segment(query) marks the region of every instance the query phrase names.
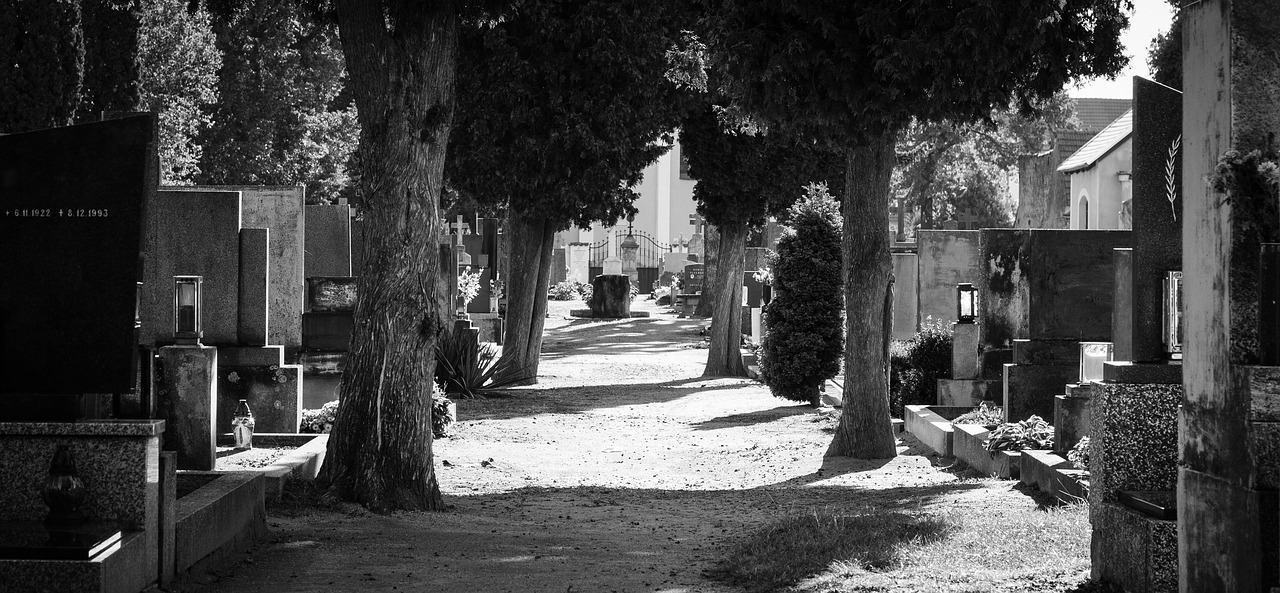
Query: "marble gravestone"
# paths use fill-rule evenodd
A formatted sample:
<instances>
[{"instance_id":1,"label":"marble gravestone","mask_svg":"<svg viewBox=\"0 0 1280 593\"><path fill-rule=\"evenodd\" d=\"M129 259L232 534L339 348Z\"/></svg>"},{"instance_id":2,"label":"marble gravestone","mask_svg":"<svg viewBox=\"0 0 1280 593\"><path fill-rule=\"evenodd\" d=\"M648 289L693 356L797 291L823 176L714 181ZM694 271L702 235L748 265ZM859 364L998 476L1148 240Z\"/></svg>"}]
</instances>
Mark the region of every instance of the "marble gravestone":
<instances>
[{"instance_id":1,"label":"marble gravestone","mask_svg":"<svg viewBox=\"0 0 1280 593\"><path fill-rule=\"evenodd\" d=\"M0 393L76 394L81 393L131 393L135 391L137 295L144 268L141 261L145 208L153 199L158 183L155 115L141 115L95 123L0 136L0 253L0 345Z\"/></svg>"}]
</instances>

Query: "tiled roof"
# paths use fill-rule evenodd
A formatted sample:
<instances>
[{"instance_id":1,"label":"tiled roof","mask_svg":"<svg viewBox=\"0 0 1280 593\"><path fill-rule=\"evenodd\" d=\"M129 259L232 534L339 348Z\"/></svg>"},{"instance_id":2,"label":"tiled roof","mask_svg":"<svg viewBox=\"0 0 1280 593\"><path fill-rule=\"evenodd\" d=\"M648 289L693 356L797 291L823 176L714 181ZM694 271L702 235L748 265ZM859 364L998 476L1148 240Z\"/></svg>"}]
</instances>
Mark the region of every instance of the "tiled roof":
<instances>
[{"instance_id":1,"label":"tiled roof","mask_svg":"<svg viewBox=\"0 0 1280 593\"><path fill-rule=\"evenodd\" d=\"M1106 127L1068 158L1056 170L1063 173L1071 173L1091 167L1099 160L1130 137L1132 130L1132 110L1129 110Z\"/></svg>"},{"instance_id":2,"label":"tiled roof","mask_svg":"<svg viewBox=\"0 0 1280 593\"><path fill-rule=\"evenodd\" d=\"M1100 131L1133 107L1131 99L1087 98L1076 98L1075 115L1079 122L1081 130L1095 132Z\"/></svg>"}]
</instances>

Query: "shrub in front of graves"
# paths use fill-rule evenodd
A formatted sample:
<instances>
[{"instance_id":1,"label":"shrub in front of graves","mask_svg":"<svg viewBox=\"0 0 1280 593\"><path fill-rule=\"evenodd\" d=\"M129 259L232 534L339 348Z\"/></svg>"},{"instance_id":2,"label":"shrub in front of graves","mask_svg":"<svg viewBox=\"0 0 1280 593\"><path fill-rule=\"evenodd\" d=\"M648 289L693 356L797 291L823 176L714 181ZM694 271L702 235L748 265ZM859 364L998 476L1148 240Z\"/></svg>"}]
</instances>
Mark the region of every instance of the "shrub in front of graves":
<instances>
[{"instance_id":1,"label":"shrub in front of graves","mask_svg":"<svg viewBox=\"0 0 1280 593\"><path fill-rule=\"evenodd\" d=\"M551 300L563 301L574 300L584 300L584 297L579 288L580 283L574 282L569 280L565 280L557 283L551 288L549 296Z\"/></svg>"},{"instance_id":2,"label":"shrub in front of graves","mask_svg":"<svg viewBox=\"0 0 1280 593\"><path fill-rule=\"evenodd\" d=\"M825 185L815 184L805 187L805 195L790 209L788 222L770 266L773 272L773 299L764 310L765 333L762 344L760 362L760 377L776 397L818 405L820 386L839 372L844 333L841 261L842 221L838 203L827 192Z\"/></svg>"},{"instance_id":3,"label":"shrub in front of graves","mask_svg":"<svg viewBox=\"0 0 1280 593\"><path fill-rule=\"evenodd\" d=\"M973 424L987 426L994 426L1003 423L1003 408L988 401L982 401L979 408L961 415L953 420L951 424Z\"/></svg>"},{"instance_id":4,"label":"shrub in front of graves","mask_svg":"<svg viewBox=\"0 0 1280 593\"><path fill-rule=\"evenodd\" d=\"M333 401L325 404L320 409L304 409L302 412L302 418L299 432L306 433L325 434L331 432L333 424L336 418L338 409L339 401Z\"/></svg>"},{"instance_id":5,"label":"shrub in front of graves","mask_svg":"<svg viewBox=\"0 0 1280 593\"><path fill-rule=\"evenodd\" d=\"M986 450L993 455L997 451L1045 450L1052 449L1054 434L1053 427L1037 415L1033 415L1023 421L1003 424L991 432L985 444Z\"/></svg>"},{"instance_id":6,"label":"shrub in front of graves","mask_svg":"<svg viewBox=\"0 0 1280 593\"><path fill-rule=\"evenodd\" d=\"M657 305L667 305L671 304L671 287L660 286L654 289L652 294L655 299Z\"/></svg>"},{"instance_id":7,"label":"shrub in front of graves","mask_svg":"<svg viewBox=\"0 0 1280 593\"><path fill-rule=\"evenodd\" d=\"M942 321L927 318L918 333L909 340L899 343L901 347L892 349L890 358L891 412L894 417L902 417L903 407L907 405L931 405L937 403L937 379L949 377L951 372L952 338L950 331Z\"/></svg>"},{"instance_id":8,"label":"shrub in front of graves","mask_svg":"<svg viewBox=\"0 0 1280 593\"><path fill-rule=\"evenodd\" d=\"M331 432L339 407L339 401L333 401L325 404L320 408L303 410L300 428L300 433L327 434ZM449 429L456 421L456 417L452 412L450 405L452 403L438 384L433 384L432 401L432 415L433 433L435 437L447 436Z\"/></svg>"},{"instance_id":9,"label":"shrub in front of graves","mask_svg":"<svg viewBox=\"0 0 1280 593\"><path fill-rule=\"evenodd\" d=\"M1089 436L1084 436L1068 453L1068 460L1078 469L1085 470L1089 470L1090 440Z\"/></svg>"},{"instance_id":10,"label":"shrub in front of graves","mask_svg":"<svg viewBox=\"0 0 1280 593\"><path fill-rule=\"evenodd\" d=\"M530 373L525 369L516 367L512 358L499 358L497 348L490 344L477 342L465 332L453 331L440 337L435 347L436 359L435 381L448 393L470 398L478 397L489 391L512 386L530 378Z\"/></svg>"}]
</instances>

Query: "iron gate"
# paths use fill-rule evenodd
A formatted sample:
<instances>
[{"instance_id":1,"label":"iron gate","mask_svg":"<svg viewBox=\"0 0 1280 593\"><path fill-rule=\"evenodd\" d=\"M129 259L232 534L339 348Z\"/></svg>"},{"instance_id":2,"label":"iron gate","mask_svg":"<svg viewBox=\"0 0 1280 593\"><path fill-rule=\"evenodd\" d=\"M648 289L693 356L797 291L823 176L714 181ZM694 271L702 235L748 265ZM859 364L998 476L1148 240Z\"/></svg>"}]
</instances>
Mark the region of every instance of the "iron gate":
<instances>
[{"instance_id":1,"label":"iron gate","mask_svg":"<svg viewBox=\"0 0 1280 593\"><path fill-rule=\"evenodd\" d=\"M636 256L636 265L638 277L638 288L643 293L649 292L659 277L658 273L663 254L672 251L671 246L656 240L650 235L642 231L618 229L611 236L591 244L589 248L589 277L593 278L602 273L604 260L608 257L609 250L608 245L612 240L614 252L621 258L621 245L629 233L638 245Z\"/></svg>"}]
</instances>

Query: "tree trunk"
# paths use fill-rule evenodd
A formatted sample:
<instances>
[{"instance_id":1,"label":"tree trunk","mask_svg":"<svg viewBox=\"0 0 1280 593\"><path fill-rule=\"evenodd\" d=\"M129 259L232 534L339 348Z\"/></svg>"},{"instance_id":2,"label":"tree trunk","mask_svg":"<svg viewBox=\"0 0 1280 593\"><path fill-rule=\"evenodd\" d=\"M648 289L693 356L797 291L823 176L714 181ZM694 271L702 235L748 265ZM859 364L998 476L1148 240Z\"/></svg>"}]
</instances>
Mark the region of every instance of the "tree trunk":
<instances>
[{"instance_id":1,"label":"tree trunk","mask_svg":"<svg viewBox=\"0 0 1280 593\"><path fill-rule=\"evenodd\" d=\"M342 400L318 481L333 494L381 512L398 509L441 510L443 506L434 471L432 451L431 394L435 364L433 347L449 316L449 301L440 275L438 205L440 201L446 150L452 123L457 42L457 12L450 3L399 3L384 15L382 3L342 0L337 3L341 39L361 124L361 187L364 198L366 236L350 354L341 389ZM387 17L398 24L394 32L387 31Z\"/></svg>"},{"instance_id":2,"label":"tree trunk","mask_svg":"<svg viewBox=\"0 0 1280 593\"><path fill-rule=\"evenodd\" d=\"M864 459L890 458L896 455L896 444L890 419L887 345L891 330L892 306L892 266L889 242L888 223L890 179L895 160L894 149L895 133L888 132L862 146L856 147L849 151L844 202L844 269L846 328L843 409L837 430L825 456L846 456Z\"/></svg>"},{"instance_id":3,"label":"tree trunk","mask_svg":"<svg viewBox=\"0 0 1280 593\"><path fill-rule=\"evenodd\" d=\"M701 317L708 317L713 315L713 304L716 298L717 284L712 280L715 276L719 258L720 244L719 228L709 224L704 226L704 248L703 253L704 275L702 295L695 309L695 315Z\"/></svg>"},{"instance_id":4,"label":"tree trunk","mask_svg":"<svg viewBox=\"0 0 1280 593\"><path fill-rule=\"evenodd\" d=\"M502 357L529 378L523 384L536 384L543 330L546 316L555 228L548 221L512 215L509 220L511 248L510 259L510 271L507 282L508 300Z\"/></svg>"},{"instance_id":5,"label":"tree trunk","mask_svg":"<svg viewBox=\"0 0 1280 593\"><path fill-rule=\"evenodd\" d=\"M704 375L713 376L746 376L746 370L742 362L740 346L742 333L742 309L741 305L743 276L745 267L745 247L750 228L744 223L719 226L719 245L713 279L710 275L707 279L708 286L713 286L711 340Z\"/></svg>"}]
</instances>

